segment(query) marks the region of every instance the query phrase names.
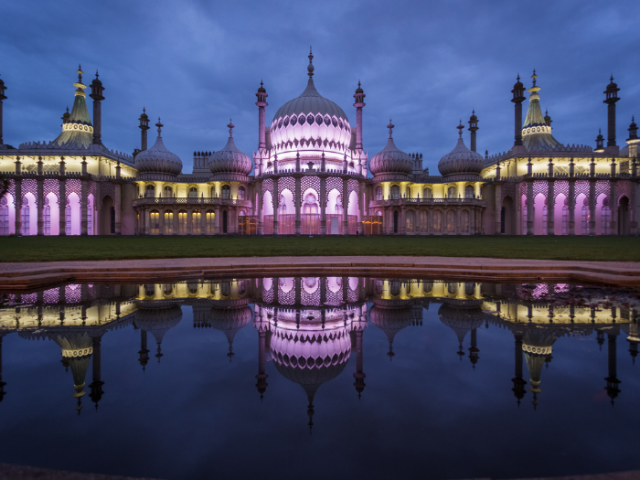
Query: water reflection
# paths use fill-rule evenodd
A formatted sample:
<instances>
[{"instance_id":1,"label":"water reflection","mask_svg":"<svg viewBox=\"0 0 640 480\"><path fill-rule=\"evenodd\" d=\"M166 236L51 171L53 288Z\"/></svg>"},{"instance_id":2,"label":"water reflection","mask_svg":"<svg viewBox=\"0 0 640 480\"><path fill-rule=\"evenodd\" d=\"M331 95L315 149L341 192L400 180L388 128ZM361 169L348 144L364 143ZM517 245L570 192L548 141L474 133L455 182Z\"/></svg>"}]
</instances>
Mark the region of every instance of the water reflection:
<instances>
[{"instance_id":1,"label":"water reflection","mask_svg":"<svg viewBox=\"0 0 640 480\"><path fill-rule=\"evenodd\" d=\"M115 329L132 328L140 331L139 364L145 369L152 354L159 362L163 359L162 344L183 319L183 307L192 308L193 327L198 330L208 328L223 332L228 342L227 356L231 362L234 355L233 344L237 332L251 325L257 332L258 361L255 387L262 398L268 388L267 362L272 361L278 374L300 385L307 394L308 426L312 428L315 409L314 396L322 385L345 373L350 357L355 354L354 387L359 397L365 389L366 369L363 358L364 333L368 326L380 329L387 335L389 360L403 353L394 351L394 338L403 329L422 328L424 309L437 308L438 319L451 330L451 352L475 368L482 357L479 330L493 328L509 329L514 339L514 374L512 391L518 403L530 392L534 409L541 400L544 367L552 363L554 345L561 337L590 337L595 331L598 344L608 349L608 369L604 387L612 405L621 392L617 369L618 336L625 335L631 359L635 362L640 341L638 327L639 296L637 291L564 284L501 284L346 277L282 277L274 278L193 281L167 284L123 285L68 285L27 294L4 293L0 313L0 402L8 385L2 381L2 338L13 333L26 340L52 340L60 347L62 366L72 373L75 404L79 415L82 409L82 399L87 393L97 410L105 385L101 378L101 339ZM91 364L91 384L85 385ZM152 352L148 341L156 341Z\"/></svg>"}]
</instances>

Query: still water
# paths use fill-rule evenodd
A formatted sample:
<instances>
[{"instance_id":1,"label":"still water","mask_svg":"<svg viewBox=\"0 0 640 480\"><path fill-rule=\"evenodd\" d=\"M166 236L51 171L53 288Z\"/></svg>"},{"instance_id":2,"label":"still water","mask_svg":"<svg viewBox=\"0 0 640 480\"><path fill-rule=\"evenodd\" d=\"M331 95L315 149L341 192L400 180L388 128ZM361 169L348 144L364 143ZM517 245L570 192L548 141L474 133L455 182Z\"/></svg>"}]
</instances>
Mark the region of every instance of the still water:
<instances>
[{"instance_id":1,"label":"still water","mask_svg":"<svg viewBox=\"0 0 640 480\"><path fill-rule=\"evenodd\" d=\"M0 293L0 426L0 461L76 471L162 478L405 478L532 477L640 469L640 365L634 365L638 353L640 290L570 284L504 284L348 277L298 277L191 281L167 284L121 285L67 285L27 294Z\"/></svg>"}]
</instances>

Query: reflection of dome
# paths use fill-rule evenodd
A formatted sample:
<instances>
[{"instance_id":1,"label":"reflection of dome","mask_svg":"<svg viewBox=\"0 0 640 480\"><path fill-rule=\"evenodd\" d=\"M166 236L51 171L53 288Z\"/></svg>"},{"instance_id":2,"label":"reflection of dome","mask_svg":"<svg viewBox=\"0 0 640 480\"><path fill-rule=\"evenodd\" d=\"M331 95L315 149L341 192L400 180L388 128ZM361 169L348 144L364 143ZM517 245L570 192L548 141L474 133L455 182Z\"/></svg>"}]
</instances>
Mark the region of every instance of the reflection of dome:
<instances>
[{"instance_id":1,"label":"reflection of dome","mask_svg":"<svg viewBox=\"0 0 640 480\"><path fill-rule=\"evenodd\" d=\"M396 308L384 308L374 304L369 311L369 320L386 334L389 342L389 351L387 354L390 358L394 356L392 345L395 335L401 330L413 324L415 316L412 306L408 306Z\"/></svg>"},{"instance_id":2,"label":"reflection of dome","mask_svg":"<svg viewBox=\"0 0 640 480\"><path fill-rule=\"evenodd\" d=\"M400 150L395 146L392 136L392 130L395 126L391 123L387 126L390 135L386 145L383 150L372 157L369 163L369 169L373 175L390 174L397 174L406 175L410 174L413 168L413 161L410 155Z\"/></svg>"},{"instance_id":3,"label":"reflection of dome","mask_svg":"<svg viewBox=\"0 0 640 480\"><path fill-rule=\"evenodd\" d=\"M470 150L466 147L462 138L460 137L454 149L449 153L442 157L438 164L438 168L441 174L445 177L460 174L479 174L482 170L484 166L484 158L479 154Z\"/></svg>"},{"instance_id":4,"label":"reflection of dome","mask_svg":"<svg viewBox=\"0 0 640 480\"><path fill-rule=\"evenodd\" d=\"M182 319L182 309L178 304L171 302L137 302L138 308L135 314L135 323L139 328L152 334L156 340L158 345L157 356L159 362L162 355L161 350L161 345L163 338L167 331L176 326Z\"/></svg>"},{"instance_id":5,"label":"reflection of dome","mask_svg":"<svg viewBox=\"0 0 640 480\"><path fill-rule=\"evenodd\" d=\"M482 326L483 324L483 313L480 307L474 306L468 308L462 307L456 307L444 302L439 309L438 314L441 322L450 328L455 332L459 342L461 353L462 349L462 344L467 333Z\"/></svg>"},{"instance_id":6,"label":"reflection of dome","mask_svg":"<svg viewBox=\"0 0 640 480\"><path fill-rule=\"evenodd\" d=\"M253 165L250 158L236 147L232 136L232 132L234 125L230 122L227 126L229 128L230 135L226 145L220 150L214 153L211 157L209 165L210 171L214 174L235 174L247 176L251 171Z\"/></svg>"},{"instance_id":7,"label":"reflection of dome","mask_svg":"<svg viewBox=\"0 0 640 480\"><path fill-rule=\"evenodd\" d=\"M229 345L229 352L227 355L230 359L234 354L232 350L232 343L237 332L249 324L253 316L253 312L251 308L246 305L238 308L224 308L220 309L213 307L207 316L203 321L194 322L195 328L213 328L222 331L227 338Z\"/></svg>"},{"instance_id":8,"label":"reflection of dome","mask_svg":"<svg viewBox=\"0 0 640 480\"><path fill-rule=\"evenodd\" d=\"M164 145L161 135L161 129L162 125L159 121L158 125L158 136L155 143L152 147L137 154L135 158L135 166L139 174L157 174L175 177L181 173L182 167L182 162L179 157L168 150Z\"/></svg>"},{"instance_id":9,"label":"reflection of dome","mask_svg":"<svg viewBox=\"0 0 640 480\"><path fill-rule=\"evenodd\" d=\"M81 408L80 398L86 394L84 391L86 374L91 360L91 355L93 352L93 342L91 337L85 332L70 333L57 335L52 335L51 338L59 345L62 350L62 355L71 369L73 377L75 393L73 396L78 399L78 405L77 409L79 415Z\"/></svg>"},{"instance_id":10,"label":"reflection of dome","mask_svg":"<svg viewBox=\"0 0 640 480\"><path fill-rule=\"evenodd\" d=\"M274 117L270 128L272 145L279 151L284 150L298 151L311 150L323 150L335 152L341 155L346 154L351 142L351 129L348 118L344 112L336 103L321 96L316 89L312 78L314 68L311 62L314 56L309 54L310 63L308 67L309 77L307 86L300 96L289 101L279 108Z\"/></svg>"}]
</instances>

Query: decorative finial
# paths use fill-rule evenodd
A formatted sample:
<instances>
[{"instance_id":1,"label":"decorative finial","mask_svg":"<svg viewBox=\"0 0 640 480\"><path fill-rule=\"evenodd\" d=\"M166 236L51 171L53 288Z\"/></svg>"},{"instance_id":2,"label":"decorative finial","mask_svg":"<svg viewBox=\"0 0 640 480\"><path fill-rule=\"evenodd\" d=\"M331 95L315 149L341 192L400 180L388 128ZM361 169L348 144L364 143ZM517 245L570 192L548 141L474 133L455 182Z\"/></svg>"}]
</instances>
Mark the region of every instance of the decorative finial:
<instances>
[{"instance_id":1,"label":"decorative finial","mask_svg":"<svg viewBox=\"0 0 640 480\"><path fill-rule=\"evenodd\" d=\"M158 123L154 124L158 127L157 131L158 133L158 137L161 137L161 133L163 125L161 122L160 117L158 117Z\"/></svg>"},{"instance_id":2,"label":"decorative finial","mask_svg":"<svg viewBox=\"0 0 640 480\"><path fill-rule=\"evenodd\" d=\"M459 124L456 128L459 130L459 138L463 138L462 137L464 126L462 124L461 120L460 119Z\"/></svg>"},{"instance_id":3,"label":"decorative finial","mask_svg":"<svg viewBox=\"0 0 640 480\"><path fill-rule=\"evenodd\" d=\"M531 78L533 79L533 85L535 88L536 84L536 80L537 76L535 68L533 71L533 74Z\"/></svg>"},{"instance_id":4,"label":"decorative finial","mask_svg":"<svg viewBox=\"0 0 640 480\"><path fill-rule=\"evenodd\" d=\"M82 75L84 72L83 73L80 63L77 72L79 76L77 77L79 78L78 83L82 83Z\"/></svg>"},{"instance_id":5,"label":"decorative finial","mask_svg":"<svg viewBox=\"0 0 640 480\"><path fill-rule=\"evenodd\" d=\"M395 126L395 125L392 124L392 120L390 118L390 121L387 127L389 131L389 139L392 139L392 131Z\"/></svg>"},{"instance_id":6,"label":"decorative finial","mask_svg":"<svg viewBox=\"0 0 640 480\"><path fill-rule=\"evenodd\" d=\"M263 80L262 78L260 83L261 87L263 87Z\"/></svg>"},{"instance_id":7,"label":"decorative finial","mask_svg":"<svg viewBox=\"0 0 640 480\"><path fill-rule=\"evenodd\" d=\"M309 77L311 78L314 74L314 67L312 63L312 61L314 57L312 53L311 46L310 49L310 53L308 57L309 59L309 64L307 68Z\"/></svg>"},{"instance_id":8,"label":"decorative finial","mask_svg":"<svg viewBox=\"0 0 640 480\"><path fill-rule=\"evenodd\" d=\"M518 72L517 77L517 82L520 82L520 77Z\"/></svg>"},{"instance_id":9,"label":"decorative finial","mask_svg":"<svg viewBox=\"0 0 640 480\"><path fill-rule=\"evenodd\" d=\"M359 79L358 84L359 89L361 87L361 83Z\"/></svg>"},{"instance_id":10,"label":"decorative finial","mask_svg":"<svg viewBox=\"0 0 640 480\"><path fill-rule=\"evenodd\" d=\"M612 84L614 79L613 75L611 75L610 80L610 81Z\"/></svg>"},{"instance_id":11,"label":"decorative finial","mask_svg":"<svg viewBox=\"0 0 640 480\"><path fill-rule=\"evenodd\" d=\"M143 109L143 113L146 113L146 110L144 106Z\"/></svg>"},{"instance_id":12,"label":"decorative finial","mask_svg":"<svg viewBox=\"0 0 640 480\"><path fill-rule=\"evenodd\" d=\"M97 68L96 71L96 78L99 78L99 72Z\"/></svg>"},{"instance_id":13,"label":"decorative finial","mask_svg":"<svg viewBox=\"0 0 640 480\"><path fill-rule=\"evenodd\" d=\"M227 124L227 126L229 129L230 138L232 138L233 129L235 126L232 122L231 118L229 124Z\"/></svg>"}]
</instances>

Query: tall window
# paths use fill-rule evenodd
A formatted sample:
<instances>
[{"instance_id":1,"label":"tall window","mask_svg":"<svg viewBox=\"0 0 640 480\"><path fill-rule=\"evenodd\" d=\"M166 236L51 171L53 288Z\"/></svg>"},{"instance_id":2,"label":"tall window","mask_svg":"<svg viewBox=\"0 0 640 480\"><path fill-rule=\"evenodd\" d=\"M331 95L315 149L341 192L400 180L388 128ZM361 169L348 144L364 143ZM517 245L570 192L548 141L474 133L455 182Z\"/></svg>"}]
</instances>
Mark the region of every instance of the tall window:
<instances>
[{"instance_id":1,"label":"tall window","mask_svg":"<svg viewBox=\"0 0 640 480\"><path fill-rule=\"evenodd\" d=\"M191 187L189 188L189 192L188 194L189 198L197 198L198 196L197 188L195 187Z\"/></svg>"},{"instance_id":2,"label":"tall window","mask_svg":"<svg viewBox=\"0 0 640 480\"><path fill-rule=\"evenodd\" d=\"M431 188L425 188L423 191L423 197L427 199L429 199L433 198L433 194Z\"/></svg>"},{"instance_id":3,"label":"tall window","mask_svg":"<svg viewBox=\"0 0 640 480\"><path fill-rule=\"evenodd\" d=\"M30 235L30 210L28 202L28 198L24 197L22 203L21 215L22 225L22 235Z\"/></svg>"},{"instance_id":4,"label":"tall window","mask_svg":"<svg viewBox=\"0 0 640 480\"><path fill-rule=\"evenodd\" d=\"M116 217L115 214L115 208L113 205L110 210L110 232L111 234L115 234L116 233L115 228L115 222Z\"/></svg>"},{"instance_id":5,"label":"tall window","mask_svg":"<svg viewBox=\"0 0 640 480\"><path fill-rule=\"evenodd\" d=\"M399 199L400 195L400 191L399 186L395 185L394 184L391 188L391 199Z\"/></svg>"},{"instance_id":6,"label":"tall window","mask_svg":"<svg viewBox=\"0 0 640 480\"><path fill-rule=\"evenodd\" d=\"M44 219L44 234L46 235L50 235L51 227L51 208L49 204L49 199L47 198L43 213Z\"/></svg>"},{"instance_id":7,"label":"tall window","mask_svg":"<svg viewBox=\"0 0 640 480\"><path fill-rule=\"evenodd\" d=\"M146 189L145 196L150 197L155 197L155 185L151 184L150 184L146 186Z\"/></svg>"},{"instance_id":8,"label":"tall window","mask_svg":"<svg viewBox=\"0 0 640 480\"><path fill-rule=\"evenodd\" d=\"M305 198L303 208L303 212L301 213L308 214L317 214L318 210L317 199L312 193L308 193Z\"/></svg>"},{"instance_id":9,"label":"tall window","mask_svg":"<svg viewBox=\"0 0 640 480\"><path fill-rule=\"evenodd\" d=\"M230 199L230 190L231 190L229 185L223 185L222 190L222 199Z\"/></svg>"},{"instance_id":10,"label":"tall window","mask_svg":"<svg viewBox=\"0 0 640 480\"><path fill-rule=\"evenodd\" d=\"M164 212L164 233L169 234L173 233L173 222L174 218L173 212Z\"/></svg>"},{"instance_id":11,"label":"tall window","mask_svg":"<svg viewBox=\"0 0 640 480\"><path fill-rule=\"evenodd\" d=\"M567 236L568 232L569 214L569 207L566 205L563 206L562 215L562 234Z\"/></svg>"},{"instance_id":12,"label":"tall window","mask_svg":"<svg viewBox=\"0 0 640 480\"><path fill-rule=\"evenodd\" d=\"M456 188L454 187L449 187L448 190L448 198L456 198Z\"/></svg>"},{"instance_id":13,"label":"tall window","mask_svg":"<svg viewBox=\"0 0 640 480\"><path fill-rule=\"evenodd\" d=\"M245 200L246 196L246 192L245 188L241 186L238 190L238 199L241 200Z\"/></svg>"},{"instance_id":14,"label":"tall window","mask_svg":"<svg viewBox=\"0 0 640 480\"><path fill-rule=\"evenodd\" d=\"M602 234L607 235L611 233L611 228L610 224L611 218L611 211L609 205L609 201L606 197L603 202L603 206L601 211L602 227Z\"/></svg>"},{"instance_id":15,"label":"tall window","mask_svg":"<svg viewBox=\"0 0 640 480\"><path fill-rule=\"evenodd\" d=\"M210 234L214 233L215 225L215 213L209 210L206 214L206 229L207 229L206 233Z\"/></svg>"},{"instance_id":16,"label":"tall window","mask_svg":"<svg viewBox=\"0 0 640 480\"><path fill-rule=\"evenodd\" d=\"M154 210L150 214L151 229L150 233L153 234L159 234L159 212Z\"/></svg>"},{"instance_id":17,"label":"tall window","mask_svg":"<svg viewBox=\"0 0 640 480\"><path fill-rule=\"evenodd\" d=\"M379 187L376 187L376 194L375 199L378 200L383 200L383 191L381 186L377 186Z\"/></svg>"},{"instance_id":18,"label":"tall window","mask_svg":"<svg viewBox=\"0 0 640 480\"><path fill-rule=\"evenodd\" d=\"M164 186L163 193L164 191L163 196L166 197L171 198L173 195L173 191L171 186Z\"/></svg>"},{"instance_id":19,"label":"tall window","mask_svg":"<svg viewBox=\"0 0 640 480\"><path fill-rule=\"evenodd\" d=\"M187 214L185 211L181 211L178 215L179 233L182 234L186 234L187 232Z\"/></svg>"},{"instance_id":20,"label":"tall window","mask_svg":"<svg viewBox=\"0 0 640 480\"><path fill-rule=\"evenodd\" d=\"M587 235L589 232L589 218L590 214L589 211L589 207L585 204L582 208L582 214L581 218L582 232L583 235Z\"/></svg>"},{"instance_id":21,"label":"tall window","mask_svg":"<svg viewBox=\"0 0 640 480\"><path fill-rule=\"evenodd\" d=\"M465 187L465 198L468 198L473 199L474 197L474 187L470 185L469 185Z\"/></svg>"},{"instance_id":22,"label":"tall window","mask_svg":"<svg viewBox=\"0 0 640 480\"><path fill-rule=\"evenodd\" d=\"M411 198L411 191L409 187L407 187L405 193L405 197L407 198Z\"/></svg>"},{"instance_id":23,"label":"tall window","mask_svg":"<svg viewBox=\"0 0 640 480\"><path fill-rule=\"evenodd\" d=\"M192 212L192 233L194 234L198 234L200 233L201 225L201 214L199 210L196 210Z\"/></svg>"},{"instance_id":24,"label":"tall window","mask_svg":"<svg viewBox=\"0 0 640 480\"><path fill-rule=\"evenodd\" d=\"M543 235L547 235L548 233L548 207L545 205L543 209L542 224L542 229Z\"/></svg>"},{"instance_id":25,"label":"tall window","mask_svg":"<svg viewBox=\"0 0 640 480\"><path fill-rule=\"evenodd\" d=\"M0 200L0 235L9 235L9 211L7 199L4 195Z\"/></svg>"}]
</instances>

